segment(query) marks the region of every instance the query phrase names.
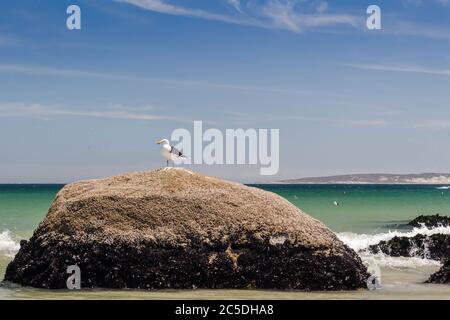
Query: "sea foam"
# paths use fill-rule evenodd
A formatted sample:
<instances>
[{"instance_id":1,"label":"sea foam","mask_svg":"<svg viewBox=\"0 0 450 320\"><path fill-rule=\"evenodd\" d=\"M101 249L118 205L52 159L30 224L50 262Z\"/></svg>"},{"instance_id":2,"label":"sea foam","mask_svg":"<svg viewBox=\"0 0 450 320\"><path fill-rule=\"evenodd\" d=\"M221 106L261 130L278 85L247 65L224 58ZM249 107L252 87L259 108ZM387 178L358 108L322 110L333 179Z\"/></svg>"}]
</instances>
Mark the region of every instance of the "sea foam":
<instances>
[{"instance_id":1,"label":"sea foam","mask_svg":"<svg viewBox=\"0 0 450 320\"><path fill-rule=\"evenodd\" d=\"M450 234L450 226L429 228L422 226L419 228L414 228L410 231L390 231L385 233L371 234L360 234L349 232L338 233L337 235L339 239L358 253L364 262L369 264L376 263L376 265L397 268L414 268L432 266L439 266L440 262L435 260L427 259L420 257L391 257L382 253L372 254L368 250L371 245L376 245L381 241L388 241L395 237L406 237L411 238L419 234L430 236L436 234Z\"/></svg>"},{"instance_id":2,"label":"sea foam","mask_svg":"<svg viewBox=\"0 0 450 320\"><path fill-rule=\"evenodd\" d=\"M434 260L417 257L395 257L389 256L383 253L372 254L368 252L360 252L359 255L363 262L368 266L372 265L376 265L380 267L385 267L395 269L404 269L408 268L415 269L420 269L430 267L440 267L442 262Z\"/></svg>"},{"instance_id":3,"label":"sea foam","mask_svg":"<svg viewBox=\"0 0 450 320\"><path fill-rule=\"evenodd\" d=\"M9 256L14 255L18 251L20 247L19 243L18 243L12 238L10 230L6 230L0 233L0 254Z\"/></svg>"},{"instance_id":4,"label":"sea foam","mask_svg":"<svg viewBox=\"0 0 450 320\"><path fill-rule=\"evenodd\" d=\"M395 237L407 237L411 238L419 234L430 236L436 234L446 234L450 235L450 226L443 227L445 226L430 228L423 226L419 228L414 228L410 231L405 232L395 230L384 233L374 234L359 234L350 232L338 233L337 235L340 240L356 251L361 251L365 250L369 248L369 246L378 244L381 241L388 241Z\"/></svg>"}]
</instances>

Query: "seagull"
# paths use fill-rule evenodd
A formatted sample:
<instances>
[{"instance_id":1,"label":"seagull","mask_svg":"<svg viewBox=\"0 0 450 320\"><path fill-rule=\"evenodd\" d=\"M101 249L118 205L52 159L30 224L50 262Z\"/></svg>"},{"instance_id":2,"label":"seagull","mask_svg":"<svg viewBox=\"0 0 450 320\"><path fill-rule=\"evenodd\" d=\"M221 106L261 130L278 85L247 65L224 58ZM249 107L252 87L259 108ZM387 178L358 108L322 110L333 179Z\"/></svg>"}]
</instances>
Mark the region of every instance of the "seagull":
<instances>
[{"instance_id":1,"label":"seagull","mask_svg":"<svg viewBox=\"0 0 450 320\"><path fill-rule=\"evenodd\" d=\"M177 149L173 146L172 147L167 139L163 139L158 141L157 140L157 144L161 145L161 149L160 150L161 154L166 160L167 168L169 165L169 161L175 162L173 161L178 160L185 158L186 158L182 153L182 152Z\"/></svg>"}]
</instances>

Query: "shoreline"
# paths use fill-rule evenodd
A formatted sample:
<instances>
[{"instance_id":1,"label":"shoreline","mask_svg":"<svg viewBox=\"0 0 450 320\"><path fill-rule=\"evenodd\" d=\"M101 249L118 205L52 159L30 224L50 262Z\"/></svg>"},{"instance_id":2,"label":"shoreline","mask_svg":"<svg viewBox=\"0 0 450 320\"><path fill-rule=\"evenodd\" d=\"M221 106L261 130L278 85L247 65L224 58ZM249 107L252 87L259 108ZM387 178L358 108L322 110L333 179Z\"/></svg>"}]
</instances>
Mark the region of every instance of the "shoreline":
<instances>
[{"instance_id":1,"label":"shoreline","mask_svg":"<svg viewBox=\"0 0 450 320\"><path fill-rule=\"evenodd\" d=\"M382 288L375 290L361 289L354 291L321 291L309 292L305 291L246 289L209 289L163 290L134 290L130 289L108 290L99 288L76 290L49 290L26 287L10 287L0 286L0 300L31 299L45 300L60 299L107 299L170 300L184 299L189 300L213 300L217 299L224 300L268 300L272 299L295 300L350 300L411 299L450 300L450 285L426 284L422 283L425 274L411 273L402 280L397 279L399 274L404 274L404 270L382 270L383 277Z\"/></svg>"}]
</instances>

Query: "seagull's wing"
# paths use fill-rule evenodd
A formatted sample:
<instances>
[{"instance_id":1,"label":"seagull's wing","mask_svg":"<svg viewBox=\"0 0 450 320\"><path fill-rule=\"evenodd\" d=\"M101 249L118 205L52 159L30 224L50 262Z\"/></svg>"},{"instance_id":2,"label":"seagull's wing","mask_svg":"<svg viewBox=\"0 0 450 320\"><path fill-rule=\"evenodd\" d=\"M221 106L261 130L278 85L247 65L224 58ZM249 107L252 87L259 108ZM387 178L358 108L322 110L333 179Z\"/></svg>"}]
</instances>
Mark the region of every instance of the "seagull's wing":
<instances>
[{"instance_id":1,"label":"seagull's wing","mask_svg":"<svg viewBox=\"0 0 450 320\"><path fill-rule=\"evenodd\" d=\"M171 153L179 157L184 157L184 156L181 151L180 151L176 148L172 146L171 147L170 153Z\"/></svg>"}]
</instances>

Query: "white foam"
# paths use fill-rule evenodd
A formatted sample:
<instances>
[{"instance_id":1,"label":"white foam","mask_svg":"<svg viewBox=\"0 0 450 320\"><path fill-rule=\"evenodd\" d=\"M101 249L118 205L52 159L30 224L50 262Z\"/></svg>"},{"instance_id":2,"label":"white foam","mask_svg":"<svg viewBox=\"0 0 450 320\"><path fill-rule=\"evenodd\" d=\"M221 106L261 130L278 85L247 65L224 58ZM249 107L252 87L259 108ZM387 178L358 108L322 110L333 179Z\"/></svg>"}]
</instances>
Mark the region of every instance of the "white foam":
<instances>
[{"instance_id":1,"label":"white foam","mask_svg":"<svg viewBox=\"0 0 450 320\"><path fill-rule=\"evenodd\" d=\"M419 234L430 236L436 234L446 234L450 235L450 226L444 227L443 226L432 228L428 228L424 226L419 227L421 228L413 228L413 230L405 232L394 230L386 233L372 234L358 234L349 232L339 233L337 234L338 238L354 250L358 252L359 251L363 251L369 248L369 246L378 244L381 241L388 241L395 237L407 237L411 238Z\"/></svg>"},{"instance_id":2,"label":"white foam","mask_svg":"<svg viewBox=\"0 0 450 320\"><path fill-rule=\"evenodd\" d=\"M396 269L401 269L408 268L417 269L431 267L439 267L441 262L420 256L414 256L416 250L413 247L410 253L412 257L392 257L380 252L376 254L370 253L368 249L370 245L376 245L381 241L388 241L395 237L406 237L411 238L419 234L430 236L434 234L450 234L450 226L444 227L443 226L432 228L428 228L423 225L419 228L414 228L410 231L399 231L395 230L384 233L374 234L358 234L349 232L339 233L337 235L340 240L356 251L366 265L376 265L380 267L386 267ZM427 255L425 251L425 257L427 257Z\"/></svg>"},{"instance_id":3,"label":"white foam","mask_svg":"<svg viewBox=\"0 0 450 320\"><path fill-rule=\"evenodd\" d=\"M438 187L435 189L442 190L449 190L450 188L450 186L440 186L442 187Z\"/></svg>"},{"instance_id":4,"label":"white foam","mask_svg":"<svg viewBox=\"0 0 450 320\"><path fill-rule=\"evenodd\" d=\"M414 269L432 267L440 267L441 263L438 261L430 259L426 259L418 257L392 257L380 252L381 253L373 254L366 252L360 252L359 255L363 261L367 265L376 265L380 267L385 267L397 269L401 269L410 268Z\"/></svg>"},{"instance_id":5,"label":"white foam","mask_svg":"<svg viewBox=\"0 0 450 320\"><path fill-rule=\"evenodd\" d=\"M9 256L14 255L19 250L20 246L11 236L10 230L6 230L0 233L0 254L3 254Z\"/></svg>"}]
</instances>

